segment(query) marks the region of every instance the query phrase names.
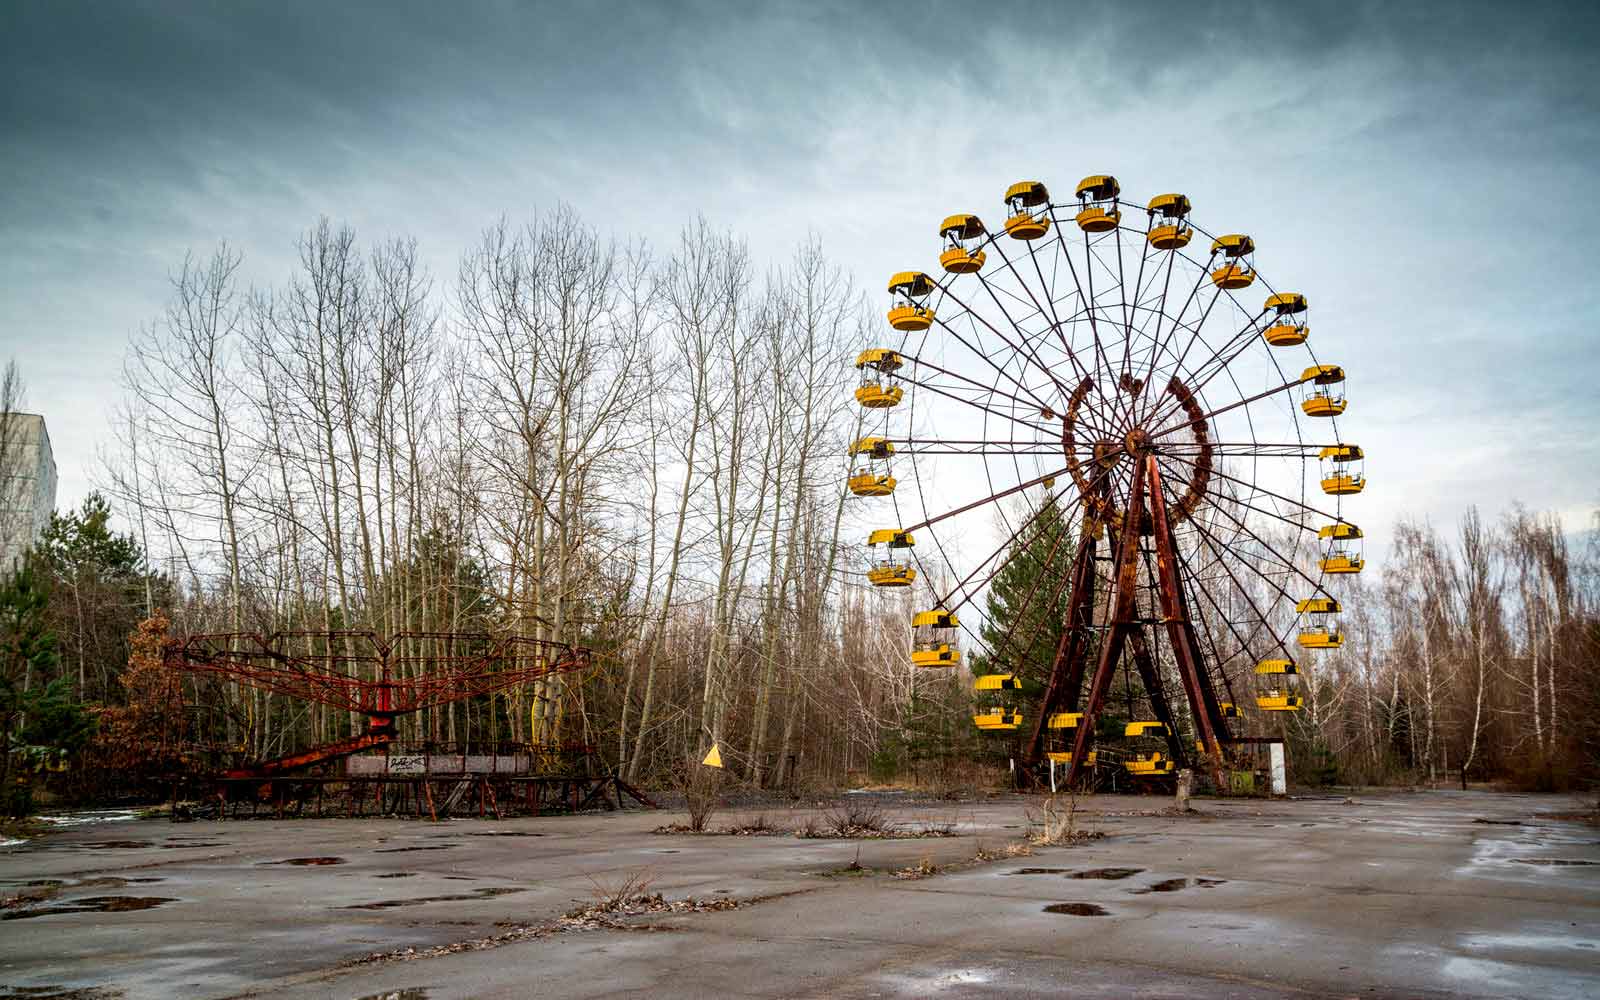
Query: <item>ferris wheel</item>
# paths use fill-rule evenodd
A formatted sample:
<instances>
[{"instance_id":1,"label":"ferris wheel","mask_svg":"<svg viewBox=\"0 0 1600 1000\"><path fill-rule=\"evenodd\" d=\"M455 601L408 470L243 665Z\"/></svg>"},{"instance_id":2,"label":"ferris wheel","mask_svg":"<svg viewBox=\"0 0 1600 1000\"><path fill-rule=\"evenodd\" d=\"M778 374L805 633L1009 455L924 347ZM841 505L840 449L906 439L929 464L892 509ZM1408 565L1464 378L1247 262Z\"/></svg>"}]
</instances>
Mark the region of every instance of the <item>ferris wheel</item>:
<instances>
[{"instance_id":1,"label":"ferris wheel","mask_svg":"<svg viewBox=\"0 0 1600 1000\"><path fill-rule=\"evenodd\" d=\"M1364 488L1363 451L1338 433L1346 405L1344 369L1319 359L1304 293L1277 290L1255 269L1255 242L1247 234L1207 232L1191 220L1187 196L1163 193L1142 204L1124 199L1114 176L1092 174L1077 185L1073 201L1055 202L1042 181L1020 181L1005 191L1003 226L991 227L974 214L952 214L938 226L938 269L897 273L888 281L890 337L857 357L865 431L852 444L849 490L873 506L868 582L928 595L913 618L915 668L961 666L963 649L982 651L978 728L1027 736L1022 759L1066 764L1069 784L1096 765L1095 726L1119 670L1131 691L1117 764L1136 777L1169 775L1197 756L1221 784L1224 755L1261 714L1300 710L1300 655L1343 645L1329 577L1362 571L1362 530L1345 517L1344 502ZM1021 562L1029 585L1010 595L1006 622L975 629L990 582ZM1044 679L1037 717L1026 719L1016 704L1023 674ZM1165 687L1175 673L1187 711ZM1036 633L1052 632L1043 654Z\"/></svg>"}]
</instances>

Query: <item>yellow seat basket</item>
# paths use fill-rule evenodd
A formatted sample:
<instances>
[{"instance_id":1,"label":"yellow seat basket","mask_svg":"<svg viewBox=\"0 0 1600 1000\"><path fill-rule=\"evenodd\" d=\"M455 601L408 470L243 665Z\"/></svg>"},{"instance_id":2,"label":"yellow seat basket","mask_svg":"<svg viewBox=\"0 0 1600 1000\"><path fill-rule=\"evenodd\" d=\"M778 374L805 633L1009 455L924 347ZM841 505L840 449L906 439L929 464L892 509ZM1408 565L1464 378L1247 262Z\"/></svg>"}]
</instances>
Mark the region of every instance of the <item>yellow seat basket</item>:
<instances>
[{"instance_id":1,"label":"yellow seat basket","mask_svg":"<svg viewBox=\"0 0 1600 1000\"><path fill-rule=\"evenodd\" d=\"M1052 751L1047 753L1047 758L1057 764L1070 764L1072 760L1072 751ZM1091 750L1085 757L1085 766L1093 767L1097 765L1097 750Z\"/></svg>"},{"instance_id":2,"label":"yellow seat basket","mask_svg":"<svg viewBox=\"0 0 1600 1000\"><path fill-rule=\"evenodd\" d=\"M1139 754L1131 759L1124 762L1124 767L1130 774L1139 775L1153 775L1164 774L1173 772L1175 765L1171 759L1160 753Z\"/></svg>"},{"instance_id":3,"label":"yellow seat basket","mask_svg":"<svg viewBox=\"0 0 1600 1000\"><path fill-rule=\"evenodd\" d=\"M1364 567L1364 560L1343 554L1337 554L1320 560L1320 567L1323 572L1330 574L1349 574L1360 573Z\"/></svg>"},{"instance_id":4,"label":"yellow seat basket","mask_svg":"<svg viewBox=\"0 0 1600 1000\"><path fill-rule=\"evenodd\" d=\"M1012 238L1025 241L1037 239L1043 236L1047 233L1050 224L1048 216L1036 216L1026 213L1020 213L1007 219L1005 226L1006 231Z\"/></svg>"},{"instance_id":5,"label":"yellow seat basket","mask_svg":"<svg viewBox=\"0 0 1600 1000\"><path fill-rule=\"evenodd\" d=\"M1302 647L1310 649L1336 649L1341 647L1343 642L1343 634L1338 632L1310 631L1301 631L1297 637L1297 642Z\"/></svg>"},{"instance_id":6,"label":"yellow seat basket","mask_svg":"<svg viewBox=\"0 0 1600 1000\"><path fill-rule=\"evenodd\" d=\"M1082 713L1057 712L1047 716L1046 726L1050 729L1070 729L1075 728L1081 723Z\"/></svg>"},{"instance_id":7,"label":"yellow seat basket","mask_svg":"<svg viewBox=\"0 0 1600 1000\"><path fill-rule=\"evenodd\" d=\"M892 495L896 484L896 479L888 475L879 475L868 472L851 476L848 480L848 486L852 494L859 497L871 497Z\"/></svg>"},{"instance_id":8,"label":"yellow seat basket","mask_svg":"<svg viewBox=\"0 0 1600 1000\"><path fill-rule=\"evenodd\" d=\"M1174 250L1183 248L1189 243L1193 235L1192 229L1182 226L1169 224L1152 228L1147 235L1147 240L1152 247L1159 250Z\"/></svg>"},{"instance_id":9,"label":"yellow seat basket","mask_svg":"<svg viewBox=\"0 0 1600 1000\"><path fill-rule=\"evenodd\" d=\"M1327 494L1337 496L1359 494L1365 487L1365 477L1346 474L1337 474L1321 479L1322 490Z\"/></svg>"},{"instance_id":10,"label":"yellow seat basket","mask_svg":"<svg viewBox=\"0 0 1600 1000\"><path fill-rule=\"evenodd\" d=\"M892 407L899 404L903 400L904 391L902 386L885 387L877 385L862 385L855 390L855 397L862 406L869 409L880 409Z\"/></svg>"},{"instance_id":11,"label":"yellow seat basket","mask_svg":"<svg viewBox=\"0 0 1600 1000\"><path fill-rule=\"evenodd\" d=\"M1117 228L1120 223L1120 212L1116 210L1110 210L1100 207L1088 207L1077 213L1075 221L1079 228L1087 233L1099 233L1108 232Z\"/></svg>"},{"instance_id":12,"label":"yellow seat basket","mask_svg":"<svg viewBox=\"0 0 1600 1000\"><path fill-rule=\"evenodd\" d=\"M972 273L980 271L986 259L985 251L980 250L972 252L960 247L954 247L943 252L940 256L940 264L946 272L958 274Z\"/></svg>"},{"instance_id":13,"label":"yellow seat basket","mask_svg":"<svg viewBox=\"0 0 1600 1000\"><path fill-rule=\"evenodd\" d=\"M1319 394L1314 394L1304 399L1301 404L1301 408L1306 415L1312 417L1336 417L1345 411L1347 403L1345 398Z\"/></svg>"},{"instance_id":14,"label":"yellow seat basket","mask_svg":"<svg viewBox=\"0 0 1600 1000\"><path fill-rule=\"evenodd\" d=\"M978 729L987 731L992 730L1006 731L1019 729L1022 720L1020 713L1000 711L994 711L989 713L975 714L973 718L974 723Z\"/></svg>"},{"instance_id":15,"label":"yellow seat basket","mask_svg":"<svg viewBox=\"0 0 1600 1000\"><path fill-rule=\"evenodd\" d=\"M1224 702L1219 704L1219 708L1221 715L1225 718L1238 718L1242 717L1242 712L1237 706L1231 703Z\"/></svg>"},{"instance_id":16,"label":"yellow seat basket","mask_svg":"<svg viewBox=\"0 0 1600 1000\"><path fill-rule=\"evenodd\" d=\"M1252 284L1255 278L1254 272L1239 264L1228 264L1214 270L1211 274L1211 279L1216 286L1225 290L1236 290L1245 288Z\"/></svg>"},{"instance_id":17,"label":"yellow seat basket","mask_svg":"<svg viewBox=\"0 0 1600 1000\"><path fill-rule=\"evenodd\" d=\"M906 332L916 332L929 329L935 317L935 312L919 305L900 305L887 310L887 318L890 326L897 331Z\"/></svg>"},{"instance_id":18,"label":"yellow seat basket","mask_svg":"<svg viewBox=\"0 0 1600 1000\"><path fill-rule=\"evenodd\" d=\"M1265 711L1298 711L1302 706L1303 700L1300 696L1286 695L1259 695L1256 699L1257 707Z\"/></svg>"},{"instance_id":19,"label":"yellow seat basket","mask_svg":"<svg viewBox=\"0 0 1600 1000\"><path fill-rule=\"evenodd\" d=\"M868 571L868 579L873 586L897 588L910 586L915 581L916 571L911 566L876 566Z\"/></svg>"},{"instance_id":20,"label":"yellow seat basket","mask_svg":"<svg viewBox=\"0 0 1600 1000\"><path fill-rule=\"evenodd\" d=\"M1272 347L1288 347L1297 346L1305 342L1309 334L1308 326L1304 324L1294 324L1280 323L1269 327L1263 334L1264 339Z\"/></svg>"},{"instance_id":21,"label":"yellow seat basket","mask_svg":"<svg viewBox=\"0 0 1600 1000\"><path fill-rule=\"evenodd\" d=\"M981 691L1008 690L1018 690L1021 686L1020 680L1011 674L990 674L977 677L974 686L974 690Z\"/></svg>"},{"instance_id":22,"label":"yellow seat basket","mask_svg":"<svg viewBox=\"0 0 1600 1000\"><path fill-rule=\"evenodd\" d=\"M933 648L912 650L912 663L914 667L923 667L932 668L956 666L960 660L960 651L952 649L948 644L940 644Z\"/></svg>"}]
</instances>

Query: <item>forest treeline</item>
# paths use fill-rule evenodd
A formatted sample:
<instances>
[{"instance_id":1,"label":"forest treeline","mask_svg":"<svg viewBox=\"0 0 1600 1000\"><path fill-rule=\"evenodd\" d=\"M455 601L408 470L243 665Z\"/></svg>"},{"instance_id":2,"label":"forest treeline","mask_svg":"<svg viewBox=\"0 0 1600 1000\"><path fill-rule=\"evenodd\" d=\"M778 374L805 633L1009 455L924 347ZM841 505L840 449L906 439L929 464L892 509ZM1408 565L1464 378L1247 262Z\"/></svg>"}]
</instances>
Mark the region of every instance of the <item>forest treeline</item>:
<instances>
[{"instance_id":1,"label":"forest treeline","mask_svg":"<svg viewBox=\"0 0 1600 1000\"><path fill-rule=\"evenodd\" d=\"M99 491L54 520L27 573L12 578L4 602L7 767L44 741L26 692L47 688L104 714L127 702L130 638L146 617L164 615L174 633L327 631L512 633L593 648L595 667L399 719L402 741L584 743L636 782L661 783L715 741L733 772L757 785L839 784L852 772L926 776L998 748L971 731L967 671L912 671L910 615L919 595L876 591L865 583L862 504L845 491L846 447L862 427L851 394L855 353L881 339L882 317L815 242L764 268L740 240L697 221L667 250L603 237L566 208L521 225L493 224L445 276L427 272L413 240L362 245L351 230L320 221L299 239L296 268L273 285L246 279L245 262L228 246L181 262L166 309L131 335L123 368L126 394L108 431ZM1302 779L1439 781L1459 772L1553 788L1588 781L1600 759L1600 575L1593 537L1573 543L1553 516L1519 508L1445 529L1410 521L1394 526L1386 560L1341 588L1347 647L1312 663L1305 710L1282 720ZM247 758L268 757L351 733L349 714L240 686L189 678L183 684L190 730ZM148 655L134 658L138 690L148 689ZM18 638L51 636L47 653Z\"/></svg>"}]
</instances>

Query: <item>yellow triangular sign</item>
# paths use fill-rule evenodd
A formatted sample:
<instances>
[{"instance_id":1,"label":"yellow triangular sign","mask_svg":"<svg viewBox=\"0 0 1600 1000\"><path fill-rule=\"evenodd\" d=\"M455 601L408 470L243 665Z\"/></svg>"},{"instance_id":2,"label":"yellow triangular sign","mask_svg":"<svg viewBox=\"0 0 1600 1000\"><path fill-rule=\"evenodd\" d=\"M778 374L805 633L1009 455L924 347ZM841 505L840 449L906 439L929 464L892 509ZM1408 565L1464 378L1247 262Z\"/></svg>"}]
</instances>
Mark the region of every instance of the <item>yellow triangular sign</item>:
<instances>
[{"instance_id":1,"label":"yellow triangular sign","mask_svg":"<svg viewBox=\"0 0 1600 1000\"><path fill-rule=\"evenodd\" d=\"M717 768L723 768L723 764L718 745L714 743L708 754L707 754L702 763L706 766Z\"/></svg>"}]
</instances>

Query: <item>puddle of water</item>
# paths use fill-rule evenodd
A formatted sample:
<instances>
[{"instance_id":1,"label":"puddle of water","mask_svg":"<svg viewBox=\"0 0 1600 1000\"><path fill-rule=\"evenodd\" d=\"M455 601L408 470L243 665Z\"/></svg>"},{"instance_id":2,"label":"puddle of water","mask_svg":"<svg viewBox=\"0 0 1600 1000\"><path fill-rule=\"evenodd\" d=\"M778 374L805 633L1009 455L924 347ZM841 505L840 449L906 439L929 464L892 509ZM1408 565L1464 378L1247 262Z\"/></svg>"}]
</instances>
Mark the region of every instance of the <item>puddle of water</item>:
<instances>
[{"instance_id":1,"label":"puddle of water","mask_svg":"<svg viewBox=\"0 0 1600 1000\"><path fill-rule=\"evenodd\" d=\"M435 902L456 901L470 901L521 892L526 890L519 887L483 887L469 894L460 894L404 899L383 900L371 903L350 905L343 909L378 910L418 905Z\"/></svg>"},{"instance_id":2,"label":"puddle of water","mask_svg":"<svg viewBox=\"0 0 1600 1000\"><path fill-rule=\"evenodd\" d=\"M1049 913L1082 916L1108 916L1110 912L1100 905L1089 903L1059 903L1045 906L1043 911Z\"/></svg>"},{"instance_id":3,"label":"puddle of water","mask_svg":"<svg viewBox=\"0 0 1600 1000\"><path fill-rule=\"evenodd\" d=\"M366 995L355 1000L427 1000L429 995L426 989L418 988L407 988L396 990Z\"/></svg>"},{"instance_id":4,"label":"puddle of water","mask_svg":"<svg viewBox=\"0 0 1600 1000\"><path fill-rule=\"evenodd\" d=\"M340 857L322 856L293 858L274 862L260 862L264 865L273 865L277 864L299 866L327 866L345 864L345 859Z\"/></svg>"},{"instance_id":5,"label":"puddle of water","mask_svg":"<svg viewBox=\"0 0 1600 1000\"><path fill-rule=\"evenodd\" d=\"M1220 885L1225 884L1227 880L1200 878L1194 880L1196 886L1206 888L1214 887Z\"/></svg>"},{"instance_id":6,"label":"puddle of water","mask_svg":"<svg viewBox=\"0 0 1600 1000\"><path fill-rule=\"evenodd\" d=\"M45 916L95 912L128 912L153 908L176 900L166 897L101 896L77 899L46 907L8 912L0 916L4 920L26 919Z\"/></svg>"},{"instance_id":7,"label":"puddle of water","mask_svg":"<svg viewBox=\"0 0 1600 1000\"><path fill-rule=\"evenodd\" d=\"M543 837L545 834L537 832L519 831L486 831L484 832L468 832L463 835L473 837Z\"/></svg>"},{"instance_id":8,"label":"puddle of water","mask_svg":"<svg viewBox=\"0 0 1600 1000\"><path fill-rule=\"evenodd\" d=\"M1511 858L1510 861L1515 863L1531 865L1565 867L1574 866L1598 866L1600 862L1587 860L1549 858Z\"/></svg>"},{"instance_id":9,"label":"puddle of water","mask_svg":"<svg viewBox=\"0 0 1600 1000\"><path fill-rule=\"evenodd\" d=\"M418 873L412 872L394 872L392 873L385 873L374 876L375 878L386 879L391 879L413 877Z\"/></svg>"},{"instance_id":10,"label":"puddle of water","mask_svg":"<svg viewBox=\"0 0 1600 1000\"><path fill-rule=\"evenodd\" d=\"M1119 880L1141 873L1144 869L1108 867L1104 868L1091 869L1071 874L1069 878L1080 879Z\"/></svg>"},{"instance_id":11,"label":"puddle of water","mask_svg":"<svg viewBox=\"0 0 1600 1000\"><path fill-rule=\"evenodd\" d=\"M97 987L72 987L61 985L49 985L45 986L19 987L0 986L0 1000L117 1000L125 995L121 990Z\"/></svg>"},{"instance_id":12,"label":"puddle of water","mask_svg":"<svg viewBox=\"0 0 1600 1000\"><path fill-rule=\"evenodd\" d=\"M451 849L456 845L444 844L438 845L419 845L391 848L382 848L378 849L373 853L398 853L418 851L433 851Z\"/></svg>"},{"instance_id":13,"label":"puddle of water","mask_svg":"<svg viewBox=\"0 0 1600 1000\"><path fill-rule=\"evenodd\" d=\"M110 841L87 842L63 845L80 849L142 849L154 846L151 841L127 840L108 840Z\"/></svg>"},{"instance_id":14,"label":"puddle of water","mask_svg":"<svg viewBox=\"0 0 1600 1000\"><path fill-rule=\"evenodd\" d=\"M1135 894L1175 892L1189 886L1189 878L1173 878L1154 883L1146 887L1130 890Z\"/></svg>"},{"instance_id":15,"label":"puddle of water","mask_svg":"<svg viewBox=\"0 0 1600 1000\"><path fill-rule=\"evenodd\" d=\"M224 842L188 841L178 843L168 843L161 846L165 849L206 848L229 846Z\"/></svg>"},{"instance_id":16,"label":"puddle of water","mask_svg":"<svg viewBox=\"0 0 1600 1000\"><path fill-rule=\"evenodd\" d=\"M1006 874L1013 875L1063 874L1067 873L1069 869L1059 868L1022 868Z\"/></svg>"}]
</instances>

